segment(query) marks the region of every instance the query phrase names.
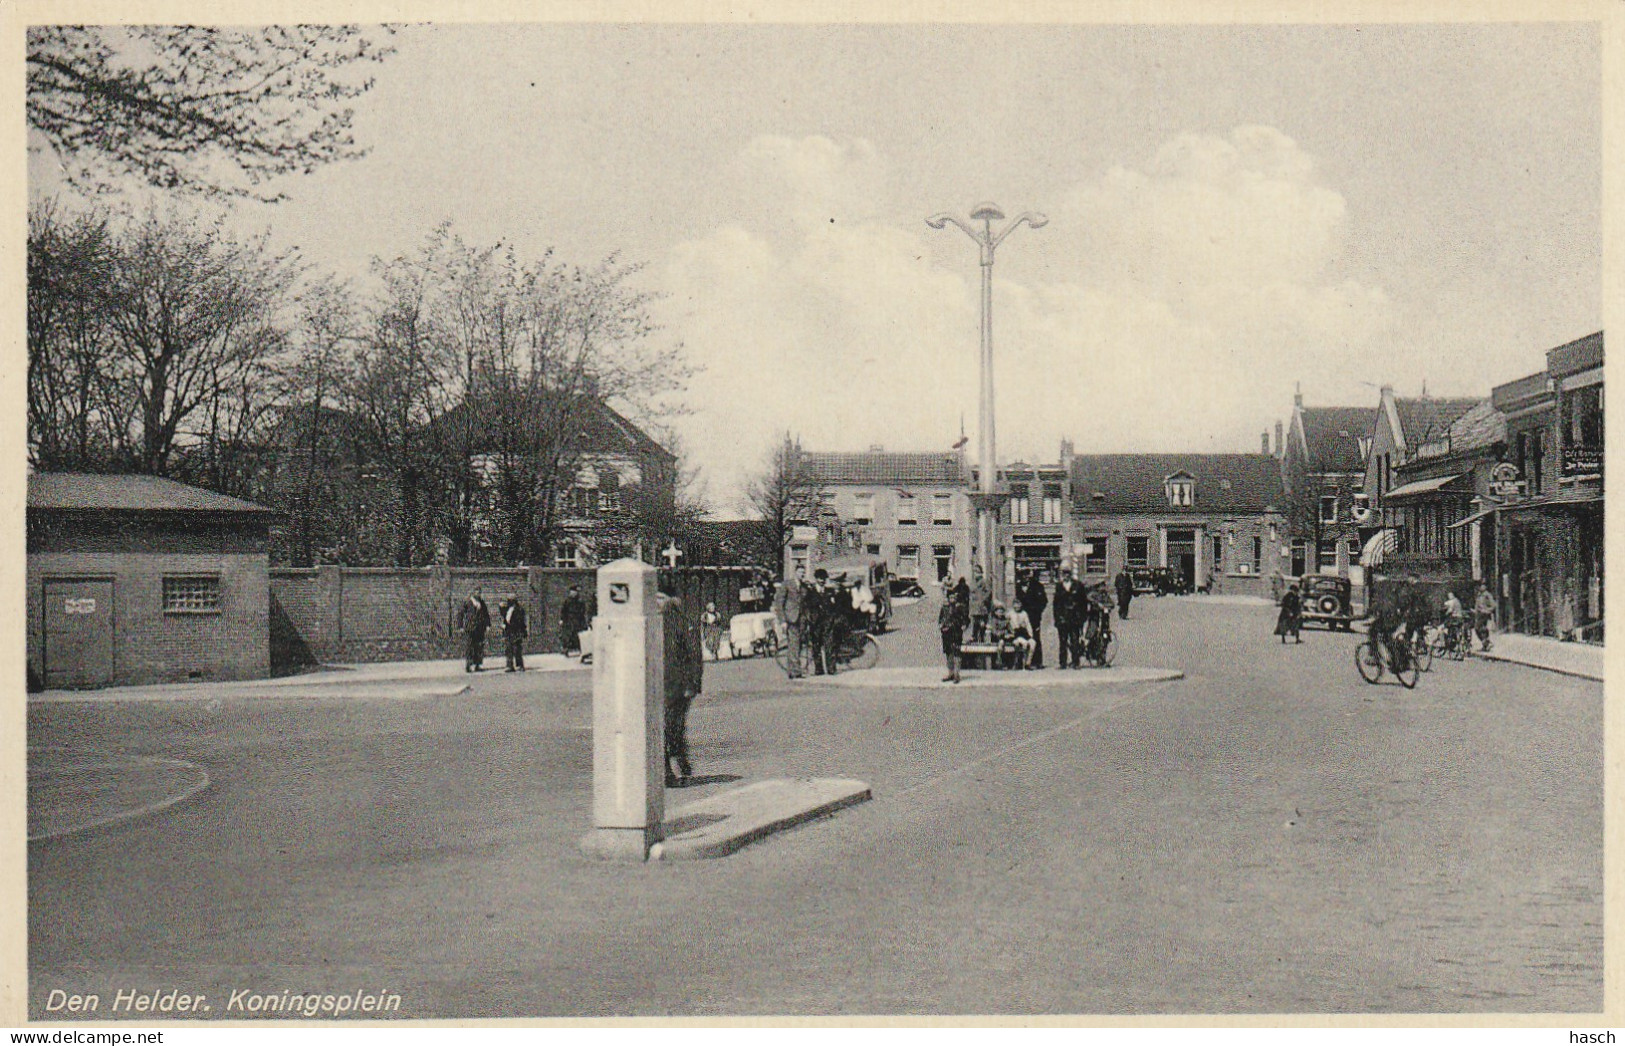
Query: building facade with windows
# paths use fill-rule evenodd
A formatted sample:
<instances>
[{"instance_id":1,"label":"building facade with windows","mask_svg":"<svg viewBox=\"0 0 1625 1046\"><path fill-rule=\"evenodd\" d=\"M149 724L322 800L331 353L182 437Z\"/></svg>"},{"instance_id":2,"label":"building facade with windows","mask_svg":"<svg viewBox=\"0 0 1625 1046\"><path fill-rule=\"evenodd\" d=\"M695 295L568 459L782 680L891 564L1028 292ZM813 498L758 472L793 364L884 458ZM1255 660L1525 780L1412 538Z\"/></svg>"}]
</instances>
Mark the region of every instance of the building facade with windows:
<instances>
[{"instance_id":1,"label":"building facade with windows","mask_svg":"<svg viewBox=\"0 0 1625 1046\"><path fill-rule=\"evenodd\" d=\"M275 513L262 506L154 476L41 473L27 478L27 654L30 679L52 689L264 677L270 670L269 525Z\"/></svg>"},{"instance_id":2,"label":"building facade with windows","mask_svg":"<svg viewBox=\"0 0 1625 1046\"><path fill-rule=\"evenodd\" d=\"M1005 591L1012 591L1016 578L1035 572L1047 585L1057 580L1060 566L1070 555L1074 541L1073 514L1071 510L1071 465L1073 454L1070 441L1062 441L1059 460L1056 464L1032 465L1016 462L1002 468L999 473L1000 488L1006 495L1000 510L998 534L1005 574Z\"/></svg>"},{"instance_id":3,"label":"building facade with windows","mask_svg":"<svg viewBox=\"0 0 1625 1046\"><path fill-rule=\"evenodd\" d=\"M1471 603L1471 582L1495 575L1496 543L1493 527L1483 526L1482 509L1489 502L1506 446L1506 418L1488 398L1456 418L1443 432L1417 446L1406 462L1393 470L1395 485L1385 493L1384 512L1388 525L1396 531L1395 550L1383 565L1390 574L1412 574L1434 586L1446 585L1456 590L1466 603Z\"/></svg>"},{"instance_id":4,"label":"building facade with windows","mask_svg":"<svg viewBox=\"0 0 1625 1046\"><path fill-rule=\"evenodd\" d=\"M1285 491L1279 459L1271 453L1251 454L1144 454L1076 455L1071 458L1072 510L1071 547L1065 561L1088 583L1105 582L1126 567L1164 567L1174 569L1192 587L1235 594L1273 596L1288 540Z\"/></svg>"},{"instance_id":5,"label":"building facade with windows","mask_svg":"<svg viewBox=\"0 0 1625 1046\"><path fill-rule=\"evenodd\" d=\"M1290 545L1283 572L1291 578L1313 573L1347 576L1356 586L1364 581L1359 562L1363 528L1375 523L1364 489L1376 410L1368 407L1305 407L1298 393L1283 443L1278 447L1289 504Z\"/></svg>"},{"instance_id":6,"label":"building facade with windows","mask_svg":"<svg viewBox=\"0 0 1625 1046\"><path fill-rule=\"evenodd\" d=\"M885 559L893 574L927 583L969 574L975 521L969 498L969 475L961 452L889 452L877 448L862 452L803 452L809 482L819 487L823 522L807 521L794 530L786 555L787 572L799 565L815 569L818 558L831 552L831 534L839 552L860 551Z\"/></svg>"},{"instance_id":7,"label":"building facade with windows","mask_svg":"<svg viewBox=\"0 0 1625 1046\"><path fill-rule=\"evenodd\" d=\"M1491 401L1506 417L1505 469L1498 499L1486 503L1485 513L1495 519L1498 592L1502 627L1524 633L1601 641L1604 595L1603 387L1604 365L1603 333L1599 332L1548 351L1544 370L1494 388Z\"/></svg>"}]
</instances>

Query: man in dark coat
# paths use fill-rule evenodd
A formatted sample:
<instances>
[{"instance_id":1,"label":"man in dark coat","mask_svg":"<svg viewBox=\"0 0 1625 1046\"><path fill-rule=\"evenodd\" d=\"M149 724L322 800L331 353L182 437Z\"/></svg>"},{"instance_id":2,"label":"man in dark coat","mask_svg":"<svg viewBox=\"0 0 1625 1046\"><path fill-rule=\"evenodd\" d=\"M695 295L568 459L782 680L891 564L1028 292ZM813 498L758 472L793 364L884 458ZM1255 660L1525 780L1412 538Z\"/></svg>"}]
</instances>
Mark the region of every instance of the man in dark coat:
<instances>
[{"instance_id":1,"label":"man in dark coat","mask_svg":"<svg viewBox=\"0 0 1625 1046\"><path fill-rule=\"evenodd\" d=\"M1048 595L1036 572L1027 575L1022 585L1018 586L1017 601L1030 620L1034 644L1034 648L1029 668L1043 668L1042 619L1045 611L1049 604Z\"/></svg>"},{"instance_id":2,"label":"man in dark coat","mask_svg":"<svg viewBox=\"0 0 1625 1046\"><path fill-rule=\"evenodd\" d=\"M1118 606L1118 615L1120 619L1127 619L1130 604L1133 594L1133 583L1126 571L1120 571L1116 576L1114 583Z\"/></svg>"},{"instance_id":3,"label":"man in dark coat","mask_svg":"<svg viewBox=\"0 0 1625 1046\"><path fill-rule=\"evenodd\" d=\"M1053 607L1058 639L1060 661L1059 668L1080 667L1079 632L1083 622L1084 600L1088 597L1074 579L1070 568L1063 567L1053 600Z\"/></svg>"},{"instance_id":4,"label":"man in dark coat","mask_svg":"<svg viewBox=\"0 0 1625 1046\"><path fill-rule=\"evenodd\" d=\"M680 599L661 595L660 600L663 616L664 654L664 731L667 787L682 787L693 774L686 738L686 720L693 702L701 692L703 681L703 655L702 638L698 623L687 615Z\"/></svg>"},{"instance_id":5,"label":"man in dark coat","mask_svg":"<svg viewBox=\"0 0 1625 1046\"><path fill-rule=\"evenodd\" d=\"M832 589L826 569L818 568L814 574L814 583L808 594L804 607L812 645L812 655L815 675L832 675L836 673L836 667L833 646L837 630L836 614L840 612L836 602L838 591Z\"/></svg>"},{"instance_id":6,"label":"man in dark coat","mask_svg":"<svg viewBox=\"0 0 1625 1046\"><path fill-rule=\"evenodd\" d=\"M560 608L559 629L559 639L561 651L567 655L580 653L580 633L586 630L586 611L577 586L571 586Z\"/></svg>"},{"instance_id":7,"label":"man in dark coat","mask_svg":"<svg viewBox=\"0 0 1625 1046\"><path fill-rule=\"evenodd\" d=\"M516 594L509 593L499 606L505 648L506 672L525 671L523 644L528 636L528 624L526 610L518 600Z\"/></svg>"},{"instance_id":8,"label":"man in dark coat","mask_svg":"<svg viewBox=\"0 0 1625 1046\"><path fill-rule=\"evenodd\" d=\"M482 589L476 587L459 610L458 625L465 638L465 672L483 672L483 660L485 652L486 635L491 623L490 613L483 597Z\"/></svg>"}]
</instances>

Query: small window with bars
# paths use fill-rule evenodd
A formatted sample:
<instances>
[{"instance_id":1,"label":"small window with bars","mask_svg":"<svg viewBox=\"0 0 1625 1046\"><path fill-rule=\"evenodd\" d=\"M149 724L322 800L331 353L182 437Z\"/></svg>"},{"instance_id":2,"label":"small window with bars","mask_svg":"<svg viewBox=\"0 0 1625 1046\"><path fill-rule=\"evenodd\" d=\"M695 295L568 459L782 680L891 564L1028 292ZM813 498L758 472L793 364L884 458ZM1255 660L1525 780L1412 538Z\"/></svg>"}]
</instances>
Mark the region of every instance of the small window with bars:
<instances>
[{"instance_id":1,"label":"small window with bars","mask_svg":"<svg viewBox=\"0 0 1625 1046\"><path fill-rule=\"evenodd\" d=\"M162 604L164 613L185 614L220 614L220 579L218 575L175 575L162 577Z\"/></svg>"}]
</instances>

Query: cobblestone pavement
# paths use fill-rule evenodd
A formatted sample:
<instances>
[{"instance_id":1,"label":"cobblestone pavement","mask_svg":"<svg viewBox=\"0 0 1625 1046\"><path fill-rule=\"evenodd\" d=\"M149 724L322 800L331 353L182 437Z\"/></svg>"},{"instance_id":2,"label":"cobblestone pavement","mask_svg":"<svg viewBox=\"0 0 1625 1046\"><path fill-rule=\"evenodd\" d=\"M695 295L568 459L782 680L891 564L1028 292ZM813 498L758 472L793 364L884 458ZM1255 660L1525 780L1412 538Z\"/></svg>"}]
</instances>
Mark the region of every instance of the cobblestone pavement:
<instances>
[{"instance_id":1,"label":"cobblestone pavement","mask_svg":"<svg viewBox=\"0 0 1625 1046\"><path fill-rule=\"evenodd\" d=\"M467 695L405 702L275 699L30 706L29 745L99 758L142 756L183 760L208 772L206 790L154 815L29 845L31 1008L42 1019L49 990L100 994L102 1020L117 988L161 987L208 994L211 1017L252 1017L226 1008L232 992L399 992L401 1017L917 1013L1558 1013L1602 1007L1602 687L1594 682L1490 662L1442 663L1413 691L1361 683L1351 659L1356 636L1308 632L1301 646L1275 642L1270 608L1142 599L1124 624L1122 662L1182 668L1182 681L1104 686L908 690L791 685L765 660L713 665L690 725L701 784L678 801L764 777L843 776L870 782L874 800L715 861L630 867L591 863L574 845L590 819L590 708L587 673L479 677ZM882 638L882 665L932 664L929 602L898 615L901 632Z\"/></svg>"}]
</instances>

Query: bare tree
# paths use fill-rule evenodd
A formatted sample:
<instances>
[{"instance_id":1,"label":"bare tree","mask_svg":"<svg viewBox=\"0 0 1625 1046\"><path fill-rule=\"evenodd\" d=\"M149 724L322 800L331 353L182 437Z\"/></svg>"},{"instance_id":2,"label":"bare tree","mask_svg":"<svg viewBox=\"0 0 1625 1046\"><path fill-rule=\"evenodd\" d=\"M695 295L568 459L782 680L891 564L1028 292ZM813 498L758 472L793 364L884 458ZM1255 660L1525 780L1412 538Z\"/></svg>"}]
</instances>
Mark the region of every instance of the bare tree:
<instances>
[{"instance_id":1,"label":"bare tree","mask_svg":"<svg viewBox=\"0 0 1625 1046\"><path fill-rule=\"evenodd\" d=\"M261 187L271 178L362 155L351 133L353 110L346 104L371 88L372 80L356 71L392 53L375 39L392 30L298 25L254 27L57 25L31 27L27 34L27 121L40 140L57 154L72 185L106 192L117 178L134 176L157 188L275 200L283 197Z\"/></svg>"},{"instance_id":2,"label":"bare tree","mask_svg":"<svg viewBox=\"0 0 1625 1046\"><path fill-rule=\"evenodd\" d=\"M457 390L454 353L430 313L433 270L420 259L403 258L375 266L385 288L367 333L350 358L342 400L364 430L373 471L360 476L363 487L374 484L379 494L387 494L387 504L377 507L390 549L389 558L396 566L418 565L432 561L437 554L433 501L446 465L433 439L430 423L443 414Z\"/></svg>"},{"instance_id":3,"label":"bare tree","mask_svg":"<svg viewBox=\"0 0 1625 1046\"><path fill-rule=\"evenodd\" d=\"M824 489L808 467L798 438L786 431L767 458L764 468L747 482L745 493L746 505L768 524L765 535L772 544L765 550L776 564L782 564L785 550L791 542L794 525L812 520L826 497Z\"/></svg>"},{"instance_id":4,"label":"bare tree","mask_svg":"<svg viewBox=\"0 0 1625 1046\"><path fill-rule=\"evenodd\" d=\"M533 263L522 263L511 249L471 247L443 226L422 256L434 285L426 293L427 308L454 361L459 401L433 428L436 445L447 464L443 519L454 562L486 558L509 562L545 560L559 534L558 527L586 449L605 432L610 402L650 418L670 417L691 372L680 345L657 345L648 312L649 297L630 286L638 270L611 258L591 269L557 262L549 252ZM635 442L642 433L618 434Z\"/></svg>"},{"instance_id":5,"label":"bare tree","mask_svg":"<svg viewBox=\"0 0 1625 1046\"><path fill-rule=\"evenodd\" d=\"M30 429L36 466L191 477L218 489L238 490L243 472L243 453L268 405L274 363L284 346L276 312L294 273L288 258L271 253L262 240L234 242L219 226L154 214L115 231L93 214L63 225L46 206L35 209L30 242Z\"/></svg>"},{"instance_id":6,"label":"bare tree","mask_svg":"<svg viewBox=\"0 0 1625 1046\"><path fill-rule=\"evenodd\" d=\"M101 471L110 466L119 419L111 394L106 325L100 295L115 265L115 251L106 217L95 212L66 219L51 202L30 208L27 246L28 436L30 459L36 468L47 471Z\"/></svg>"}]
</instances>

